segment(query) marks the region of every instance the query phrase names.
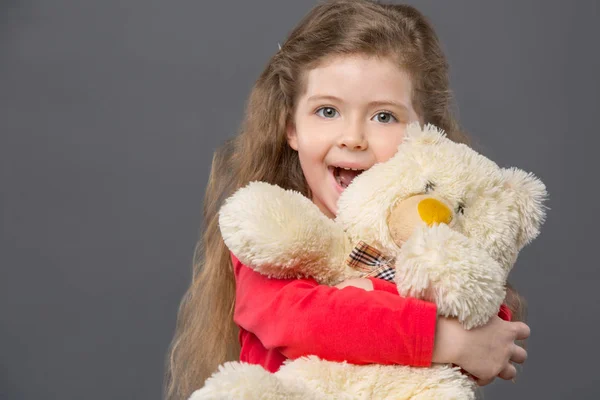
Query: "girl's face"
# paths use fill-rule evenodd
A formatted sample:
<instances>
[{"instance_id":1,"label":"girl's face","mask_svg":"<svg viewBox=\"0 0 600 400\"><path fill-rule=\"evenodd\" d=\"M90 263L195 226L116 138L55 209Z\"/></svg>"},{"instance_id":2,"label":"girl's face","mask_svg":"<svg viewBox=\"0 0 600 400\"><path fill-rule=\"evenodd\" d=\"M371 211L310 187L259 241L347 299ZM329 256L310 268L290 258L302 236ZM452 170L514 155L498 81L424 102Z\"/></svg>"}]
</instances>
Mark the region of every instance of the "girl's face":
<instances>
[{"instance_id":1,"label":"girl's face","mask_svg":"<svg viewBox=\"0 0 600 400\"><path fill-rule=\"evenodd\" d=\"M362 56L345 56L334 58L322 65L307 72L305 92L298 98L292 124L287 125L288 144L298 152L302 170L312 193L312 200L327 216L334 218L337 212L337 203L339 196L356 175L377 163L384 162L396 153L398 145L402 142L407 124L419 120L411 101L412 84L407 73L387 59Z\"/></svg>"}]
</instances>

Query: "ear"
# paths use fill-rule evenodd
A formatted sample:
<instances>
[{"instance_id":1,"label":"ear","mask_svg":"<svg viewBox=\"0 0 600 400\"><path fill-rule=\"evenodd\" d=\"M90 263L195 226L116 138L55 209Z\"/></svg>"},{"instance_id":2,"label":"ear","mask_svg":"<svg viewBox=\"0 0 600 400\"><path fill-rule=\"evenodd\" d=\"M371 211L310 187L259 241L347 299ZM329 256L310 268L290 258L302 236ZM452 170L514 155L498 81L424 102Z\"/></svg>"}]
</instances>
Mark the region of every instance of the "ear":
<instances>
[{"instance_id":1,"label":"ear","mask_svg":"<svg viewBox=\"0 0 600 400\"><path fill-rule=\"evenodd\" d=\"M546 211L547 207L543 204L547 197L547 193L545 185L537 178L532 174L516 168L502 169L503 175L505 179L505 188L514 192L515 196L515 200L519 214L519 234L517 240L519 250L538 236L540 228L546 217Z\"/></svg>"},{"instance_id":2,"label":"ear","mask_svg":"<svg viewBox=\"0 0 600 400\"><path fill-rule=\"evenodd\" d=\"M289 146L293 149L297 151L298 149L298 143L296 130L295 126L292 122L288 122L286 126L286 135Z\"/></svg>"},{"instance_id":3,"label":"ear","mask_svg":"<svg viewBox=\"0 0 600 400\"><path fill-rule=\"evenodd\" d=\"M416 143L429 144L436 144L444 139L446 135L443 130L431 124L426 124L422 127L418 120L407 125L405 136L405 141Z\"/></svg>"}]
</instances>

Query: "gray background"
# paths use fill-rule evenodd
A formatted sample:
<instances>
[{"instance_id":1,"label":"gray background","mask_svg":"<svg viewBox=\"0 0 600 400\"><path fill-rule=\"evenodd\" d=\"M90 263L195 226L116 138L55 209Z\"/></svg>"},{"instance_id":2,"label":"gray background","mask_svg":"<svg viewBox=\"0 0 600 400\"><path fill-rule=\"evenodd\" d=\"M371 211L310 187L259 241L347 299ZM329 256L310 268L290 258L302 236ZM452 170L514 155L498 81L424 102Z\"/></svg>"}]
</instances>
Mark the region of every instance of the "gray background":
<instances>
[{"instance_id":1,"label":"gray background","mask_svg":"<svg viewBox=\"0 0 600 400\"><path fill-rule=\"evenodd\" d=\"M0 0L0 229L0 398L134 399L160 398L165 351L173 333L177 307L191 276L191 257L201 221L201 203L213 149L237 131L251 85L292 26L308 11L315 1L251 1L223 2L135 0L76 1ZM514 165L534 172L545 181L551 194L549 218L540 238L523 252L511 278L529 302L531 334L529 358L515 385L499 379L486 390L486 399L528 399L599 398L597 363L599 265L595 254L598 238L598 136L600 49L599 7L596 1L553 2L543 1L478 2L474 1L411 1L433 20L451 63L452 81L463 125L473 134L477 148L504 166Z\"/></svg>"}]
</instances>

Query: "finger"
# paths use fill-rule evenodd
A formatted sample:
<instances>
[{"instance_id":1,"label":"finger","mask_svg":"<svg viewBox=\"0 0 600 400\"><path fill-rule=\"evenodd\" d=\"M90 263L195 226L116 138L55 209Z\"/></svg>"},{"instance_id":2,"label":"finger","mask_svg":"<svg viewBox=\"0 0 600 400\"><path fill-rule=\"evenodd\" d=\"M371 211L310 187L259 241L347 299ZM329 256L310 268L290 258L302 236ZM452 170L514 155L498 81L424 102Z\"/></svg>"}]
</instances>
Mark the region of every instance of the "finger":
<instances>
[{"instance_id":1,"label":"finger","mask_svg":"<svg viewBox=\"0 0 600 400\"><path fill-rule=\"evenodd\" d=\"M515 366L510 363L499 373L499 375L498 376L503 379L506 380L510 380L516 377L516 370Z\"/></svg>"},{"instance_id":2,"label":"finger","mask_svg":"<svg viewBox=\"0 0 600 400\"><path fill-rule=\"evenodd\" d=\"M527 354L526 350L519 346L515 344L514 348L510 361L521 364L527 359Z\"/></svg>"},{"instance_id":3,"label":"finger","mask_svg":"<svg viewBox=\"0 0 600 400\"><path fill-rule=\"evenodd\" d=\"M529 326L524 323L520 322L514 322L516 329L516 335L515 340L522 340L527 339L530 335L530 330Z\"/></svg>"},{"instance_id":4,"label":"finger","mask_svg":"<svg viewBox=\"0 0 600 400\"><path fill-rule=\"evenodd\" d=\"M494 381L495 377L487 379L477 379L476 382L478 386L484 386L489 384Z\"/></svg>"}]
</instances>

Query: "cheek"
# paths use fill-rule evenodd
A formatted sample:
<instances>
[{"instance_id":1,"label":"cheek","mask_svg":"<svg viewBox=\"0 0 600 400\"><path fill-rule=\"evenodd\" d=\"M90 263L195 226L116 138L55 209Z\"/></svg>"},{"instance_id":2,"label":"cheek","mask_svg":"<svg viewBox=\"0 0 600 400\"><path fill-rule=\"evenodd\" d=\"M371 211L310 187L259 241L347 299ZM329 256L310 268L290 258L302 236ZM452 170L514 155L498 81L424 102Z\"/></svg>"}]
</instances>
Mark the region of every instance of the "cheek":
<instances>
[{"instance_id":1,"label":"cheek","mask_svg":"<svg viewBox=\"0 0 600 400\"><path fill-rule=\"evenodd\" d=\"M384 162L391 158L398 151L398 146L402 143L404 135L404 128L400 133L384 135L380 135L376 140L371 140L370 143L377 162Z\"/></svg>"},{"instance_id":2,"label":"cheek","mask_svg":"<svg viewBox=\"0 0 600 400\"><path fill-rule=\"evenodd\" d=\"M315 143L308 144L304 142L299 149L298 153L299 159L302 169L304 173L307 178L314 177L316 173L319 177L323 172L325 163L326 152L321 151L322 147L314 144Z\"/></svg>"},{"instance_id":3,"label":"cheek","mask_svg":"<svg viewBox=\"0 0 600 400\"><path fill-rule=\"evenodd\" d=\"M299 156L306 158L314 158L323 157L329 149L329 142L328 135L324 132L323 128L316 127L306 123L298 133L297 137Z\"/></svg>"},{"instance_id":4,"label":"cheek","mask_svg":"<svg viewBox=\"0 0 600 400\"><path fill-rule=\"evenodd\" d=\"M309 158L317 158L321 156L326 153L327 148L324 144L323 139L317 135L303 135L298 138L298 149L300 157Z\"/></svg>"}]
</instances>

